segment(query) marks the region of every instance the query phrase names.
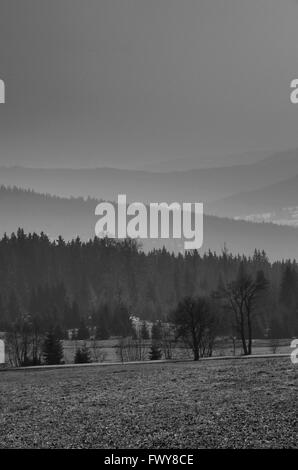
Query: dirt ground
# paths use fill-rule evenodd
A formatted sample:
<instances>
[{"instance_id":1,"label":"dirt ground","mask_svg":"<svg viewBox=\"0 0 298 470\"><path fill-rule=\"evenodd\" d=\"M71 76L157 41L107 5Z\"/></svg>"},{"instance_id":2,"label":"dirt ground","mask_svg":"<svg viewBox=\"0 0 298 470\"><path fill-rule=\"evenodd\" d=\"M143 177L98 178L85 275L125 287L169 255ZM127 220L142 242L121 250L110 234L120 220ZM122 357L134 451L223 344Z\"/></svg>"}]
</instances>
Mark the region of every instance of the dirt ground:
<instances>
[{"instance_id":1,"label":"dirt ground","mask_svg":"<svg viewBox=\"0 0 298 470\"><path fill-rule=\"evenodd\" d=\"M297 402L298 366L291 363L290 358L276 358L267 359L231 360L163 364L125 365L84 368L29 371L0 371L0 448L219 448L297 448L297 425L298 407Z\"/></svg>"}]
</instances>

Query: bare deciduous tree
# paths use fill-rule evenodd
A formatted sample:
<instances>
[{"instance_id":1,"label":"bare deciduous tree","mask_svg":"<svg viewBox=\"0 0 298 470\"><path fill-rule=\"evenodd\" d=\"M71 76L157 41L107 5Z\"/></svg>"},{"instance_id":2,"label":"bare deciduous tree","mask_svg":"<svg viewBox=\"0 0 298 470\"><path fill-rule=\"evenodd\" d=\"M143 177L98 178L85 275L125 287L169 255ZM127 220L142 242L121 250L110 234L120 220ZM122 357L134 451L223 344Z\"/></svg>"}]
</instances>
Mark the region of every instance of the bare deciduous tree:
<instances>
[{"instance_id":1,"label":"bare deciduous tree","mask_svg":"<svg viewBox=\"0 0 298 470\"><path fill-rule=\"evenodd\" d=\"M211 307L210 301L203 297L191 298L193 297L185 297L178 305L176 309L170 314L170 320L175 327L176 333L176 339L182 339L192 351L194 360L199 360L199 356L211 355L216 332L217 320Z\"/></svg>"},{"instance_id":2,"label":"bare deciduous tree","mask_svg":"<svg viewBox=\"0 0 298 470\"><path fill-rule=\"evenodd\" d=\"M160 342L163 355L165 359L169 360L173 359L173 354L176 343L175 340L175 336L173 330L170 325L164 323L161 327L161 337Z\"/></svg>"},{"instance_id":3,"label":"bare deciduous tree","mask_svg":"<svg viewBox=\"0 0 298 470\"><path fill-rule=\"evenodd\" d=\"M238 272L237 279L224 286L223 282L213 296L222 301L224 309L231 311L233 314L235 324L234 326L239 334L241 339L244 355L250 355L252 351L252 344L253 322L257 304L261 292L267 289L268 283L262 271L257 272L255 279L249 274L246 271L243 263L241 263Z\"/></svg>"},{"instance_id":4,"label":"bare deciduous tree","mask_svg":"<svg viewBox=\"0 0 298 470\"><path fill-rule=\"evenodd\" d=\"M91 339L90 347L92 352L93 358L95 362L103 362L105 361L107 356L107 352L101 347L98 344L98 342L95 337Z\"/></svg>"},{"instance_id":5,"label":"bare deciduous tree","mask_svg":"<svg viewBox=\"0 0 298 470\"><path fill-rule=\"evenodd\" d=\"M118 354L121 362L143 361L148 359L148 348L147 344L144 340L140 339L122 338L118 344Z\"/></svg>"},{"instance_id":6,"label":"bare deciduous tree","mask_svg":"<svg viewBox=\"0 0 298 470\"><path fill-rule=\"evenodd\" d=\"M32 319L30 315L23 314L19 314L14 323L12 323L5 337L6 346L10 363L15 366L38 365L41 361L43 339L38 322Z\"/></svg>"}]
</instances>

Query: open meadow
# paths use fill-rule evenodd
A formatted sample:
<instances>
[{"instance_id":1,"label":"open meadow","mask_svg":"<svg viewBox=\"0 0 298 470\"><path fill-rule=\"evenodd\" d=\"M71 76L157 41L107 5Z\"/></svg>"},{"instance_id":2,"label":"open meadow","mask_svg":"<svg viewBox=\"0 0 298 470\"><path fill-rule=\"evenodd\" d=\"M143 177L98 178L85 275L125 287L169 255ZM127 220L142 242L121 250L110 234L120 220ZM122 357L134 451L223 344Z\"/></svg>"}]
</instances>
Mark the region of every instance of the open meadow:
<instances>
[{"instance_id":1,"label":"open meadow","mask_svg":"<svg viewBox=\"0 0 298 470\"><path fill-rule=\"evenodd\" d=\"M297 448L297 426L298 406L297 401L298 367L292 364L289 358L263 358L171 363L158 363L70 368L66 369L0 371L0 448L218 448Z\"/></svg>"},{"instance_id":2,"label":"open meadow","mask_svg":"<svg viewBox=\"0 0 298 470\"><path fill-rule=\"evenodd\" d=\"M91 340L81 341L75 341L63 340L63 359L66 364L72 364L74 360L76 349L82 347L85 343L89 349L92 361L97 362L118 362L122 360L119 354L119 337L114 339L90 341ZM292 338L287 339L280 339L273 342L267 339L253 339L253 354L259 355L276 353L291 354L291 348L290 346ZM213 351L213 356L226 356L239 355L243 354L241 341L237 340L235 344L235 352L233 346L231 339L215 340ZM187 360L192 358L192 352L181 343L172 343L171 350L171 358L175 360ZM152 342L149 340L142 340L144 352L144 360L148 359ZM166 359L162 346L162 358Z\"/></svg>"}]
</instances>

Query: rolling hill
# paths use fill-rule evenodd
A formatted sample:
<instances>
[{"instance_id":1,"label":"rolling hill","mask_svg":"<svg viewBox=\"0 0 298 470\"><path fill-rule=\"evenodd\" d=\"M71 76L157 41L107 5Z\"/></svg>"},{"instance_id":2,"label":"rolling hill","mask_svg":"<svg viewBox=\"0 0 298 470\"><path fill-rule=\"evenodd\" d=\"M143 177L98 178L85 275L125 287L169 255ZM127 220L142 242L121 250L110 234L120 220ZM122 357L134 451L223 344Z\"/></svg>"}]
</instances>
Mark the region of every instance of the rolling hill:
<instances>
[{"instance_id":1,"label":"rolling hill","mask_svg":"<svg viewBox=\"0 0 298 470\"><path fill-rule=\"evenodd\" d=\"M293 150L286 152L281 152L249 165L237 165L215 168L196 169L187 171L172 171L165 173L155 173L147 171L125 170L109 168L81 169L46 169L15 167L1 167L0 172L0 184L8 186L16 186L34 190L41 193L48 193L55 196L69 197L74 196L92 197L99 199L115 200L118 194L125 193L130 201L141 201L147 203L155 201L180 202L210 202L229 197L242 191L254 191L289 178L298 173L298 150Z\"/></svg>"},{"instance_id":2,"label":"rolling hill","mask_svg":"<svg viewBox=\"0 0 298 470\"><path fill-rule=\"evenodd\" d=\"M274 219L276 215L287 210L289 214L292 208L295 212L298 205L298 176L265 187L258 190L246 192L242 192L227 198L207 204L206 210L213 215L223 215L230 217L245 217L250 215L265 214ZM295 221L293 218L293 224Z\"/></svg>"},{"instance_id":3,"label":"rolling hill","mask_svg":"<svg viewBox=\"0 0 298 470\"><path fill-rule=\"evenodd\" d=\"M97 220L94 211L98 201L94 199L52 197L52 196L15 188L2 188L0 190L0 234L11 233L21 227L27 232L39 232L44 231L50 238L54 239L61 235L67 240L79 236L85 240L93 237L95 224ZM239 253L248 255L252 254L255 248L264 249L272 260L286 258L298 258L298 229L270 224L256 224L251 222L230 220L226 218L204 215L204 243L200 253L209 250L220 252L226 246L229 251L235 254ZM142 242L145 251L165 245L168 250L176 252L181 251L182 242L173 240L159 240L155 241L147 240Z\"/></svg>"}]
</instances>

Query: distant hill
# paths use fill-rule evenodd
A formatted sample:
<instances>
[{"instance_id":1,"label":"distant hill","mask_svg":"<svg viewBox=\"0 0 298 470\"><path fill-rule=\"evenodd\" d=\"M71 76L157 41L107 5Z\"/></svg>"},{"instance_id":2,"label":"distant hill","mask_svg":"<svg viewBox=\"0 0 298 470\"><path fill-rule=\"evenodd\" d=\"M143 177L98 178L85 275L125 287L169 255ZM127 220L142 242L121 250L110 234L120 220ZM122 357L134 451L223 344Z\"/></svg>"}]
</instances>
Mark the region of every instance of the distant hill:
<instances>
[{"instance_id":1,"label":"distant hill","mask_svg":"<svg viewBox=\"0 0 298 470\"><path fill-rule=\"evenodd\" d=\"M85 240L93 237L95 224L97 220L94 211L98 201L94 199L73 198L69 199L40 194L15 188L11 189L2 187L0 191L0 234L15 232L21 226L26 232L43 231L52 239L57 238L60 234L67 240L71 239L78 235ZM201 252L209 250L220 252L226 246L231 253L252 254L255 248L264 249L272 260L286 258L298 258L298 229L290 227L282 227L272 224L256 224L249 222L232 220L205 215L204 220L204 244ZM181 243L176 243L172 240L159 240L155 243L149 240L142 243L146 250L165 245L168 250L177 252L181 250Z\"/></svg>"},{"instance_id":2,"label":"distant hill","mask_svg":"<svg viewBox=\"0 0 298 470\"><path fill-rule=\"evenodd\" d=\"M209 201L206 205L206 212L214 215L241 218L257 221L263 220L281 224L298 225L298 155L297 151L290 151L273 155L253 165L256 174L271 174L273 179L279 174L279 180L267 185L265 178L263 187L247 191L245 187L239 192L216 201ZM285 179L283 178L287 175L290 175Z\"/></svg>"},{"instance_id":3,"label":"distant hill","mask_svg":"<svg viewBox=\"0 0 298 470\"><path fill-rule=\"evenodd\" d=\"M200 154L189 157L182 157L164 161L151 163L144 165L142 169L147 171L160 172L185 171L196 169L199 169L227 167L252 164L262 160L275 154L272 150L259 150L261 151L241 152L226 155L221 152L210 154Z\"/></svg>"},{"instance_id":4,"label":"distant hill","mask_svg":"<svg viewBox=\"0 0 298 470\"><path fill-rule=\"evenodd\" d=\"M107 168L87 169L35 169L18 167L0 168L0 184L8 186L15 185L19 187L32 189L38 192L67 197L91 196L97 199L101 198L111 200L116 199L119 193L125 193L130 201L141 201L147 203L154 201L209 202L225 198L244 191L258 190L264 187L287 179L298 173L298 149L273 155L250 165L236 165L217 168L197 169L186 171L171 171L167 173L154 173L147 171L138 171Z\"/></svg>"},{"instance_id":5,"label":"distant hill","mask_svg":"<svg viewBox=\"0 0 298 470\"><path fill-rule=\"evenodd\" d=\"M298 207L298 176L296 175L295 177L270 185L255 191L243 192L221 200L213 202L207 205L208 212L217 215L223 214L230 217L240 216L242 217L251 214L274 213L280 211L281 209Z\"/></svg>"}]
</instances>

